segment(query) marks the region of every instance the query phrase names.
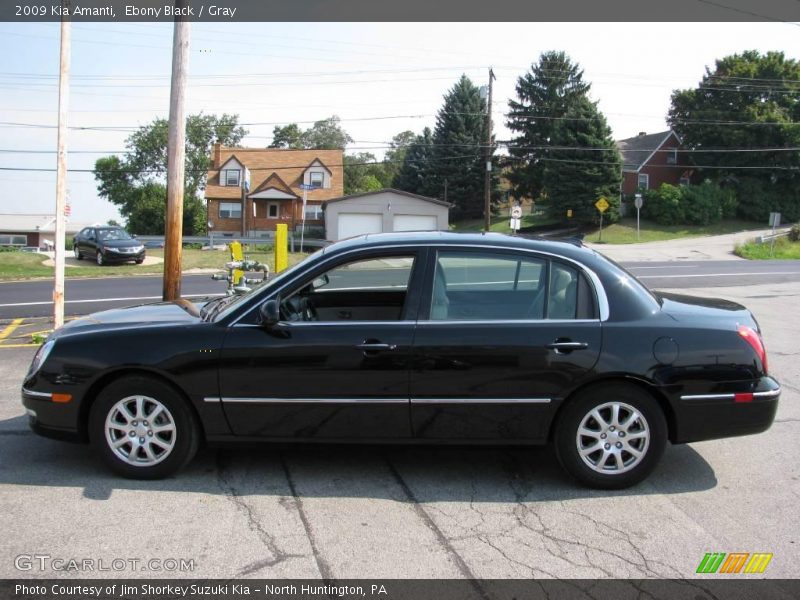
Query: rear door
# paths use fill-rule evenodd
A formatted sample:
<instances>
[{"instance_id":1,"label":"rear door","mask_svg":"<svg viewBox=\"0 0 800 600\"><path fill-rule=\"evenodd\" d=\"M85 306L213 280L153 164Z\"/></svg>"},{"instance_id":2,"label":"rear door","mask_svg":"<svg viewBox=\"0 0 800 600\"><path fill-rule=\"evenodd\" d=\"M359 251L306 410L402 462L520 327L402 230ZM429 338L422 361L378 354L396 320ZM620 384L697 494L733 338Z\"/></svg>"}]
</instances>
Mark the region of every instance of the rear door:
<instances>
[{"instance_id":1,"label":"rear door","mask_svg":"<svg viewBox=\"0 0 800 600\"><path fill-rule=\"evenodd\" d=\"M602 334L592 287L578 266L530 253L489 249L439 249L431 254L425 293L415 336L411 388L412 427L417 437L435 439L542 440L553 415L564 395L590 373L600 354Z\"/></svg>"}]
</instances>

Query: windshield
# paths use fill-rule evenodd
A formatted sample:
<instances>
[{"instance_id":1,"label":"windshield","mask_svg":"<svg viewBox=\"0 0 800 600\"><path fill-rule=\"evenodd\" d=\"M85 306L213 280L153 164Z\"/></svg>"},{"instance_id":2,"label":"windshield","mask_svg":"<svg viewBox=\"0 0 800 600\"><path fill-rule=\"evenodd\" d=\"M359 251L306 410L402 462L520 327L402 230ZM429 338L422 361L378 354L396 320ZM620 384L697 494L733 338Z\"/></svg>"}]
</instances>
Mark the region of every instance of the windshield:
<instances>
[{"instance_id":1,"label":"windshield","mask_svg":"<svg viewBox=\"0 0 800 600\"><path fill-rule=\"evenodd\" d=\"M129 240L133 238L124 230L120 229L98 229L97 232L98 239L103 241L112 240Z\"/></svg>"},{"instance_id":2,"label":"windshield","mask_svg":"<svg viewBox=\"0 0 800 600\"><path fill-rule=\"evenodd\" d=\"M211 306L208 313L209 319L218 320L226 317L241 304L244 300L252 298L253 294L258 293L268 294L268 290L280 284L298 271L305 268L320 258L324 252L324 248L313 253L294 265L275 275L267 281L254 287L249 293L240 295L229 296L221 298L217 301L213 301L215 306Z\"/></svg>"}]
</instances>

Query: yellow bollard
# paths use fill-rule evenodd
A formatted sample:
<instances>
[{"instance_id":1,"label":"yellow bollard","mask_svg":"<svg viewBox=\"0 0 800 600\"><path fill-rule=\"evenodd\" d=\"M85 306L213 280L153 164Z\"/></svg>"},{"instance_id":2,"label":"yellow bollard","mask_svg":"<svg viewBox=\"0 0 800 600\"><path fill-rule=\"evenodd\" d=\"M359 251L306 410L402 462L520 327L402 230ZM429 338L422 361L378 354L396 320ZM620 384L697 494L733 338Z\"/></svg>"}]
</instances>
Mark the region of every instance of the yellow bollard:
<instances>
[{"instance_id":1,"label":"yellow bollard","mask_svg":"<svg viewBox=\"0 0 800 600\"><path fill-rule=\"evenodd\" d=\"M242 245L239 241L235 241L229 244L231 255L231 261L242 261L244 257ZM235 269L232 273L233 281L233 285L238 285L245 272L239 269Z\"/></svg>"},{"instance_id":2,"label":"yellow bollard","mask_svg":"<svg viewBox=\"0 0 800 600\"><path fill-rule=\"evenodd\" d=\"M278 273L284 270L288 267L288 229L287 224L278 224L276 227L274 250L275 254L275 272Z\"/></svg>"}]
</instances>

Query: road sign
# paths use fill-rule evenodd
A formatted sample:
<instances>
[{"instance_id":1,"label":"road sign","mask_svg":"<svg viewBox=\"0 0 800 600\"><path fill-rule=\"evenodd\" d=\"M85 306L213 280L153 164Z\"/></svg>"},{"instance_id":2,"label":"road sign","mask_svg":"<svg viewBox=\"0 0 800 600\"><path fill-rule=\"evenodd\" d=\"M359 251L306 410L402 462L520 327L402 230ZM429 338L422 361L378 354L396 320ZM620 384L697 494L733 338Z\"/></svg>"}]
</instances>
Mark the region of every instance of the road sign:
<instances>
[{"instance_id":1,"label":"road sign","mask_svg":"<svg viewBox=\"0 0 800 600\"><path fill-rule=\"evenodd\" d=\"M781 213L777 212L771 212L769 219L769 226L774 228L780 226L781 222Z\"/></svg>"},{"instance_id":2,"label":"road sign","mask_svg":"<svg viewBox=\"0 0 800 600\"><path fill-rule=\"evenodd\" d=\"M642 194L638 193L635 196L635 201L634 203L636 208L637 214L637 242L640 238L640 210L643 204Z\"/></svg>"},{"instance_id":3,"label":"road sign","mask_svg":"<svg viewBox=\"0 0 800 600\"><path fill-rule=\"evenodd\" d=\"M514 219L520 219L522 215L522 208L519 206L514 206L511 210L511 217Z\"/></svg>"},{"instance_id":4,"label":"road sign","mask_svg":"<svg viewBox=\"0 0 800 600\"><path fill-rule=\"evenodd\" d=\"M643 205L643 199L641 194L636 194L634 203L635 207L635 208L640 209Z\"/></svg>"},{"instance_id":5,"label":"road sign","mask_svg":"<svg viewBox=\"0 0 800 600\"><path fill-rule=\"evenodd\" d=\"M573 210L571 209L567 209L567 217L570 218L573 216Z\"/></svg>"},{"instance_id":6,"label":"road sign","mask_svg":"<svg viewBox=\"0 0 800 600\"><path fill-rule=\"evenodd\" d=\"M595 203L595 207L602 213L606 211L610 206L610 205L605 197L602 197L598 199L599 200Z\"/></svg>"},{"instance_id":7,"label":"road sign","mask_svg":"<svg viewBox=\"0 0 800 600\"><path fill-rule=\"evenodd\" d=\"M304 183L299 185L300 188L306 190L311 190L316 188L311 184L306 184Z\"/></svg>"}]
</instances>

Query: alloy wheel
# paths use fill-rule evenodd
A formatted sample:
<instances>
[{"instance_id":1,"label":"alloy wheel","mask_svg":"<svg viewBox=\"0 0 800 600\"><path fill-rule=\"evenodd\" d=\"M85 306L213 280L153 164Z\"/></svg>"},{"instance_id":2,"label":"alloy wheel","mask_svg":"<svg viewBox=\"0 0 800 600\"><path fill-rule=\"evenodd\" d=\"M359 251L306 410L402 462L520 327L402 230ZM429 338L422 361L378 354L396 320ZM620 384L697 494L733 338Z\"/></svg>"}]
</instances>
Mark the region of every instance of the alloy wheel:
<instances>
[{"instance_id":1,"label":"alloy wheel","mask_svg":"<svg viewBox=\"0 0 800 600\"><path fill-rule=\"evenodd\" d=\"M608 402L595 407L584 416L579 425L575 439L579 456L588 467L597 472L607 475L614 475L628 472L642 462L650 444L651 434L649 426L643 414L631 405L621 402Z\"/></svg>"},{"instance_id":2,"label":"alloy wheel","mask_svg":"<svg viewBox=\"0 0 800 600\"><path fill-rule=\"evenodd\" d=\"M120 459L130 465L138 467L150 467L163 461L169 456L176 444L177 430L173 416L162 403L151 397L140 395L134 395L121 399L111 407L105 421L105 437L110 449Z\"/></svg>"}]
</instances>

